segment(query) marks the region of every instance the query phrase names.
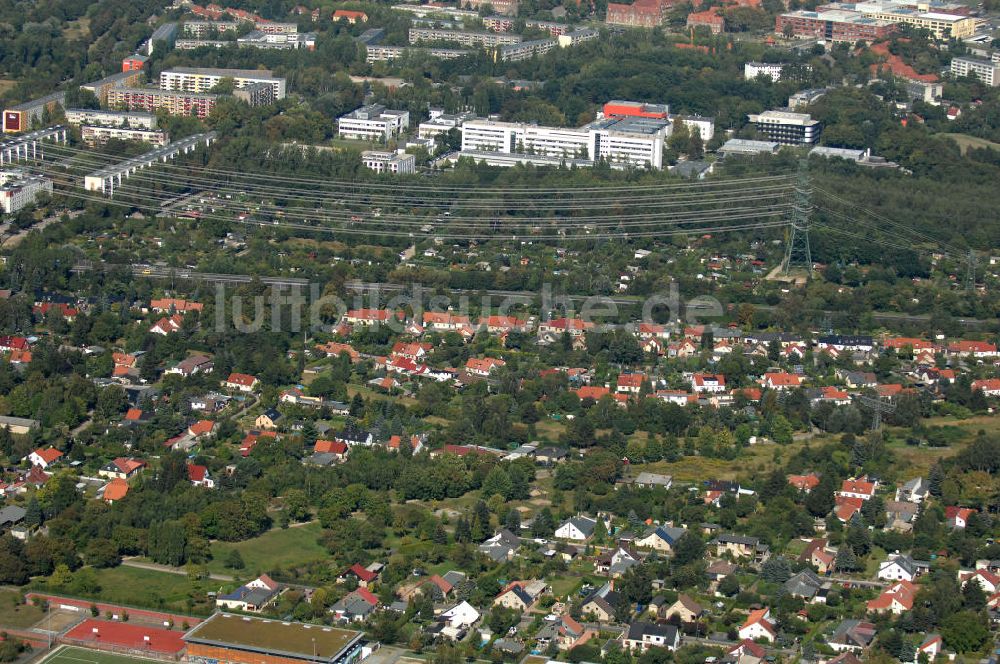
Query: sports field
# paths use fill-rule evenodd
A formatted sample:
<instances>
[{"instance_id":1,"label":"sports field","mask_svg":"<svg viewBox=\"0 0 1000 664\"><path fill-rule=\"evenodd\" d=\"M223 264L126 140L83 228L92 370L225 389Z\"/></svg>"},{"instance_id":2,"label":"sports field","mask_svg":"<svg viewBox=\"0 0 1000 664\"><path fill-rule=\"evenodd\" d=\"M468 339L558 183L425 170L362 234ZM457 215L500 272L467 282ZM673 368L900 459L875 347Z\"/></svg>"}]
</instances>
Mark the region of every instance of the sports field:
<instances>
[{"instance_id":1,"label":"sports field","mask_svg":"<svg viewBox=\"0 0 1000 664\"><path fill-rule=\"evenodd\" d=\"M95 650L71 646L59 646L52 653L42 660L40 664L149 664L155 660L138 657L114 654Z\"/></svg>"}]
</instances>

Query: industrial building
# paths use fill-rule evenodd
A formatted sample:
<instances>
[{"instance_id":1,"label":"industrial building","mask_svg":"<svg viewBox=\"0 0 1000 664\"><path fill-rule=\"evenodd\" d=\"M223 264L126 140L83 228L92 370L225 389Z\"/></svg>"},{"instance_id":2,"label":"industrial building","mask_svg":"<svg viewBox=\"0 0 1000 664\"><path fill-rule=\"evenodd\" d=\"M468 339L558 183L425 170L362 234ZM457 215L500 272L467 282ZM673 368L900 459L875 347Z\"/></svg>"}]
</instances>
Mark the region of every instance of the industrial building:
<instances>
[{"instance_id":1,"label":"industrial building","mask_svg":"<svg viewBox=\"0 0 1000 664\"><path fill-rule=\"evenodd\" d=\"M963 77L971 74L988 86L994 87L1000 84L1000 72L998 72L999 65L995 61L963 57L956 57L951 60L950 69L951 74L957 77Z\"/></svg>"},{"instance_id":2,"label":"industrial building","mask_svg":"<svg viewBox=\"0 0 1000 664\"><path fill-rule=\"evenodd\" d=\"M613 118L599 120L579 128L546 127L522 123L509 123L486 120L471 120L462 125L462 154L498 153L520 157L531 156L594 162L605 161L616 167L637 167L662 168L663 141L669 130L668 120L635 117Z\"/></svg>"},{"instance_id":3,"label":"industrial building","mask_svg":"<svg viewBox=\"0 0 1000 664\"><path fill-rule=\"evenodd\" d=\"M57 92L37 99L13 106L4 111L3 132L8 133L14 133L27 131L35 121L40 121L46 109L51 112L55 107L65 105L65 92Z\"/></svg>"},{"instance_id":4,"label":"industrial building","mask_svg":"<svg viewBox=\"0 0 1000 664\"><path fill-rule=\"evenodd\" d=\"M338 135L342 138L355 140L384 141L403 132L409 125L409 113L405 111L387 109L383 106L378 104L361 107L345 115L338 119Z\"/></svg>"},{"instance_id":5,"label":"industrial building","mask_svg":"<svg viewBox=\"0 0 1000 664\"><path fill-rule=\"evenodd\" d=\"M285 98L286 86L285 78L276 78L270 70L251 70L177 67L169 70L162 71L160 75L160 89L165 90L174 90L198 93L208 93L224 79L232 79L237 89L246 87L258 83L266 83L272 87L274 99L279 100Z\"/></svg>"},{"instance_id":6,"label":"industrial building","mask_svg":"<svg viewBox=\"0 0 1000 664\"><path fill-rule=\"evenodd\" d=\"M762 141L742 139L729 139L719 148L718 152L724 157L731 155L748 155L771 154L777 154L781 146L779 143L770 141Z\"/></svg>"},{"instance_id":7,"label":"industrial building","mask_svg":"<svg viewBox=\"0 0 1000 664\"><path fill-rule=\"evenodd\" d=\"M899 24L895 21L879 19L858 12L841 10L817 11L798 10L782 14L776 17L775 31L780 34L788 34L795 37L821 39L834 42L876 41L884 38L899 30Z\"/></svg>"},{"instance_id":8,"label":"industrial building","mask_svg":"<svg viewBox=\"0 0 1000 664\"><path fill-rule=\"evenodd\" d=\"M757 114L748 114L749 120L755 124L757 130L765 135L773 141L787 145L812 145L818 141L821 129L819 121L813 120L809 114L798 113L786 111L772 110Z\"/></svg>"},{"instance_id":9,"label":"industrial building","mask_svg":"<svg viewBox=\"0 0 1000 664\"><path fill-rule=\"evenodd\" d=\"M444 41L457 43L467 47L475 46L494 47L522 42L522 37L516 34L502 33L487 31L472 31L429 28L409 28L408 40L411 45L415 45L424 42Z\"/></svg>"},{"instance_id":10,"label":"industrial building","mask_svg":"<svg viewBox=\"0 0 1000 664\"><path fill-rule=\"evenodd\" d=\"M416 160L414 155L407 154L401 150L396 152L384 151L364 151L361 156L363 165L377 173L410 174L416 172Z\"/></svg>"},{"instance_id":11,"label":"industrial building","mask_svg":"<svg viewBox=\"0 0 1000 664\"><path fill-rule=\"evenodd\" d=\"M42 176L30 174L17 168L8 170L0 170L0 209L6 214L10 214L34 203L38 196L43 193L51 194L53 190L53 184L51 179Z\"/></svg>"},{"instance_id":12,"label":"industrial building","mask_svg":"<svg viewBox=\"0 0 1000 664\"><path fill-rule=\"evenodd\" d=\"M82 125L80 129L83 142L89 145L99 145L104 144L111 140L131 140L145 142L158 147L166 146L169 142L169 135L163 130L126 127L115 127Z\"/></svg>"},{"instance_id":13,"label":"industrial building","mask_svg":"<svg viewBox=\"0 0 1000 664\"><path fill-rule=\"evenodd\" d=\"M368 656L371 650L360 631L221 613L217 613L185 633L183 638L187 645L187 659L190 664L326 664L356 664Z\"/></svg>"},{"instance_id":14,"label":"industrial building","mask_svg":"<svg viewBox=\"0 0 1000 664\"><path fill-rule=\"evenodd\" d=\"M84 188L88 191L98 191L108 196L113 196L116 185L121 186L123 182L136 172L167 161L179 155L188 153L203 145L207 146L215 140L216 132L207 133L193 135L116 164L111 165L90 173L84 177Z\"/></svg>"},{"instance_id":15,"label":"industrial building","mask_svg":"<svg viewBox=\"0 0 1000 664\"><path fill-rule=\"evenodd\" d=\"M107 127L125 127L151 130L157 128L157 119L154 114L142 112L116 111L91 109L66 109L65 114L66 122L71 125L85 125Z\"/></svg>"}]
</instances>

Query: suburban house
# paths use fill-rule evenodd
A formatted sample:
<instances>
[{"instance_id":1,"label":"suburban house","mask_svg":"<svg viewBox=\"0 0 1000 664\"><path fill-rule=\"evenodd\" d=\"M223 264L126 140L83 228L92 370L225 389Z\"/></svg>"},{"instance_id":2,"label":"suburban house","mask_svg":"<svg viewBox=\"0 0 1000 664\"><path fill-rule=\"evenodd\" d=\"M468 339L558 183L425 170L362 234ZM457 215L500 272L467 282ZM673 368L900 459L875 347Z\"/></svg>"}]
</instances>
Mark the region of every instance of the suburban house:
<instances>
[{"instance_id":1,"label":"suburban house","mask_svg":"<svg viewBox=\"0 0 1000 664\"><path fill-rule=\"evenodd\" d=\"M596 529L597 521L588 517L582 516L576 516L566 521L556 529L554 534L556 538L578 541L584 541L590 538Z\"/></svg>"},{"instance_id":2,"label":"suburban house","mask_svg":"<svg viewBox=\"0 0 1000 664\"><path fill-rule=\"evenodd\" d=\"M797 375L784 372L770 372L764 374L761 380L761 385L766 388L778 391L793 389L801 386L803 381L802 377Z\"/></svg>"},{"instance_id":3,"label":"suburban house","mask_svg":"<svg viewBox=\"0 0 1000 664\"><path fill-rule=\"evenodd\" d=\"M886 589L877 597L867 602L866 607L868 611L875 613L883 613L888 612L894 615L899 615L912 608L916 591L916 587L911 581L896 581Z\"/></svg>"},{"instance_id":4,"label":"suburban house","mask_svg":"<svg viewBox=\"0 0 1000 664\"><path fill-rule=\"evenodd\" d=\"M223 387L232 390L248 393L252 392L259 386L259 381L256 377L246 374L232 372L223 383Z\"/></svg>"},{"instance_id":5,"label":"suburban house","mask_svg":"<svg viewBox=\"0 0 1000 664\"><path fill-rule=\"evenodd\" d=\"M642 471L636 477L632 484L636 487L641 488L647 488L660 487L664 489L669 489L672 485L672 476Z\"/></svg>"},{"instance_id":6,"label":"suburban house","mask_svg":"<svg viewBox=\"0 0 1000 664\"><path fill-rule=\"evenodd\" d=\"M468 374L484 377L489 376L494 369L505 366L506 363L502 360L494 358L471 358L466 361L465 369Z\"/></svg>"},{"instance_id":7,"label":"suburban house","mask_svg":"<svg viewBox=\"0 0 1000 664\"><path fill-rule=\"evenodd\" d=\"M808 493L819 484L820 480L818 476L813 473L805 475L790 475L787 477L789 484L801 492Z\"/></svg>"},{"instance_id":8,"label":"suburban house","mask_svg":"<svg viewBox=\"0 0 1000 664\"><path fill-rule=\"evenodd\" d=\"M215 481L210 475L207 467L202 465L194 464L188 464L187 468L189 481L195 486L199 486L207 488L215 488Z\"/></svg>"},{"instance_id":9,"label":"suburban house","mask_svg":"<svg viewBox=\"0 0 1000 664\"><path fill-rule=\"evenodd\" d=\"M276 429L280 420L282 419L282 414L277 410L273 408L269 408L255 419L255 427L262 429Z\"/></svg>"},{"instance_id":10,"label":"suburban house","mask_svg":"<svg viewBox=\"0 0 1000 664\"><path fill-rule=\"evenodd\" d=\"M493 606L499 606L524 612L531 608L548 587L544 581L516 581L510 583L493 601Z\"/></svg>"},{"instance_id":11,"label":"suburban house","mask_svg":"<svg viewBox=\"0 0 1000 664\"><path fill-rule=\"evenodd\" d=\"M364 620L375 611L379 604L378 598L366 588L359 587L339 600L330 608L330 612L334 614L336 620L342 622L352 622Z\"/></svg>"},{"instance_id":12,"label":"suburban house","mask_svg":"<svg viewBox=\"0 0 1000 664\"><path fill-rule=\"evenodd\" d=\"M36 466L45 469L57 462L64 454L53 447L44 449L40 448L32 452L28 456L28 460L32 466Z\"/></svg>"},{"instance_id":13,"label":"suburban house","mask_svg":"<svg viewBox=\"0 0 1000 664\"><path fill-rule=\"evenodd\" d=\"M716 556L721 557L728 554L730 556L736 558L746 558L757 559L766 548L766 545L761 545L759 538L728 533L720 535L710 542L710 545L715 547Z\"/></svg>"},{"instance_id":14,"label":"suburban house","mask_svg":"<svg viewBox=\"0 0 1000 664\"><path fill-rule=\"evenodd\" d=\"M373 563L366 567L362 567L360 564L356 563L340 574L337 578L338 582L343 582L350 578L356 579L358 586L365 588L371 587L377 579L382 567L382 563Z\"/></svg>"},{"instance_id":15,"label":"suburban house","mask_svg":"<svg viewBox=\"0 0 1000 664\"><path fill-rule=\"evenodd\" d=\"M217 607L248 612L259 612L274 602L281 593L281 586L266 575L262 575L257 578L237 588L230 593L218 596L216 600Z\"/></svg>"},{"instance_id":16,"label":"suburban house","mask_svg":"<svg viewBox=\"0 0 1000 664\"><path fill-rule=\"evenodd\" d=\"M828 640L828 645L838 652L851 651L856 653L865 650L874 640L876 633L876 628L874 624L858 620L850 619L841 622Z\"/></svg>"},{"instance_id":17,"label":"suburban house","mask_svg":"<svg viewBox=\"0 0 1000 664\"><path fill-rule=\"evenodd\" d=\"M145 461L132 458L118 457L101 468L98 472L98 476L128 480L140 473L148 465Z\"/></svg>"},{"instance_id":18,"label":"suburban house","mask_svg":"<svg viewBox=\"0 0 1000 664\"><path fill-rule=\"evenodd\" d=\"M748 617L738 631L739 638L753 641L762 640L773 642L777 634L775 626L771 619L770 609L765 607L757 610L751 611Z\"/></svg>"},{"instance_id":19,"label":"suburban house","mask_svg":"<svg viewBox=\"0 0 1000 664\"><path fill-rule=\"evenodd\" d=\"M700 393L717 393L724 392L726 388L726 384L725 377L720 374L716 374L694 373L691 378L691 388L693 392Z\"/></svg>"},{"instance_id":20,"label":"suburban house","mask_svg":"<svg viewBox=\"0 0 1000 664\"><path fill-rule=\"evenodd\" d=\"M673 651L679 647L680 641L680 633L676 626L672 625L643 622L631 623L622 638L622 647L635 653L643 653L653 647L658 647Z\"/></svg>"},{"instance_id":21,"label":"suburban house","mask_svg":"<svg viewBox=\"0 0 1000 664\"><path fill-rule=\"evenodd\" d=\"M857 498L864 501L871 499L875 494L878 485L877 482L868 481L868 477L864 477L856 479L848 479L843 481L841 488L836 495L846 498Z\"/></svg>"},{"instance_id":22,"label":"suburban house","mask_svg":"<svg viewBox=\"0 0 1000 664\"><path fill-rule=\"evenodd\" d=\"M585 599L581 605L581 614L587 618L589 622L610 623L615 622L616 609L621 600L619 595L613 588L613 582L608 582Z\"/></svg>"},{"instance_id":23,"label":"suburban house","mask_svg":"<svg viewBox=\"0 0 1000 664\"><path fill-rule=\"evenodd\" d=\"M504 562L512 559L514 554L521 544L520 538L506 529L500 529L496 534L479 545L478 550L495 562Z\"/></svg>"},{"instance_id":24,"label":"suburban house","mask_svg":"<svg viewBox=\"0 0 1000 664\"><path fill-rule=\"evenodd\" d=\"M544 624L535 637L540 647L547 647L553 642L560 651L568 650L585 643L597 634L594 630L583 627L579 622L567 615L562 615L555 621Z\"/></svg>"},{"instance_id":25,"label":"suburban house","mask_svg":"<svg viewBox=\"0 0 1000 664\"><path fill-rule=\"evenodd\" d=\"M200 373L209 373L213 371L214 367L214 363L207 355L191 355L172 367L166 370L165 373L179 375L187 377Z\"/></svg>"},{"instance_id":26,"label":"suburban house","mask_svg":"<svg viewBox=\"0 0 1000 664\"><path fill-rule=\"evenodd\" d=\"M668 553L673 551L681 537L685 535L686 531L683 527L658 526L650 529L643 537L634 541L637 547L652 549L656 551Z\"/></svg>"},{"instance_id":27,"label":"suburban house","mask_svg":"<svg viewBox=\"0 0 1000 664\"><path fill-rule=\"evenodd\" d=\"M945 508L945 518L948 525L952 528L962 529L966 528L969 519L977 510L970 508L963 508L955 506L950 506Z\"/></svg>"},{"instance_id":28,"label":"suburban house","mask_svg":"<svg viewBox=\"0 0 1000 664\"><path fill-rule=\"evenodd\" d=\"M663 610L661 618L668 620L676 615L681 623L694 623L705 614L705 609L686 594L681 593L673 604Z\"/></svg>"},{"instance_id":29,"label":"suburban house","mask_svg":"<svg viewBox=\"0 0 1000 664\"><path fill-rule=\"evenodd\" d=\"M446 638L456 642L465 637L469 629L479 621L482 614L466 601L462 601L441 612L437 617L435 623L425 630L429 634Z\"/></svg>"},{"instance_id":30,"label":"suburban house","mask_svg":"<svg viewBox=\"0 0 1000 664\"><path fill-rule=\"evenodd\" d=\"M876 575L878 579L890 581L913 581L918 575L918 569L917 565L913 559L906 555L896 554L890 554L887 560L880 563L879 568Z\"/></svg>"},{"instance_id":31,"label":"suburban house","mask_svg":"<svg viewBox=\"0 0 1000 664\"><path fill-rule=\"evenodd\" d=\"M125 498L129 491L129 484L125 479L115 478L109 481L101 490L101 497L107 504L112 504Z\"/></svg>"}]
</instances>

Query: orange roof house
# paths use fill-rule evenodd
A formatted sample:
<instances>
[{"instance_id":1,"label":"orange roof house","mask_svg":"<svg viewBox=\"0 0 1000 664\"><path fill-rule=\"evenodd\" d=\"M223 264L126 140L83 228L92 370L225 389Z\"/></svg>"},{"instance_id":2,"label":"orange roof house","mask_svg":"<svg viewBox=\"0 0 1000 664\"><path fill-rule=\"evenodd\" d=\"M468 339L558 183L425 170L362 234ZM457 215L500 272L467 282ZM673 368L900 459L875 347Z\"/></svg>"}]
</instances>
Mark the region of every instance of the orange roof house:
<instances>
[{"instance_id":1,"label":"orange roof house","mask_svg":"<svg viewBox=\"0 0 1000 664\"><path fill-rule=\"evenodd\" d=\"M119 478L113 479L105 486L103 494L103 500L110 504L122 499L127 495L129 488L127 481Z\"/></svg>"}]
</instances>

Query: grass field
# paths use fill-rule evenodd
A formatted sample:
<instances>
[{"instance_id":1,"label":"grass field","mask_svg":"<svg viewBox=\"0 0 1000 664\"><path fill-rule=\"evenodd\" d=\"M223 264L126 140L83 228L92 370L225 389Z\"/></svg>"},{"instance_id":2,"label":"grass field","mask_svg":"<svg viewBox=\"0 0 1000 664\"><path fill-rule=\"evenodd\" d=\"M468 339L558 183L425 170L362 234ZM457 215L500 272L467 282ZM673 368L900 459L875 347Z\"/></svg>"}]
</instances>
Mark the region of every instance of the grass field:
<instances>
[{"instance_id":1,"label":"grass field","mask_svg":"<svg viewBox=\"0 0 1000 664\"><path fill-rule=\"evenodd\" d=\"M278 568L287 568L321 559L328 556L327 551L316 542L321 530L319 523L315 522L299 527L272 530L256 538L237 543L216 542L212 544L213 559L208 566L211 573L233 574L234 570L225 567L225 562L233 549L239 550L245 564L244 570L236 570L243 576L259 573L269 573Z\"/></svg>"},{"instance_id":2,"label":"grass field","mask_svg":"<svg viewBox=\"0 0 1000 664\"><path fill-rule=\"evenodd\" d=\"M43 617L44 613L41 608L35 606L23 604L18 593L11 591L0 591L0 626L12 628L25 628L33 626Z\"/></svg>"},{"instance_id":3,"label":"grass field","mask_svg":"<svg viewBox=\"0 0 1000 664\"><path fill-rule=\"evenodd\" d=\"M133 664L138 663L147 664L153 660L144 658L121 655L72 646L61 646L55 650L41 661L40 664Z\"/></svg>"},{"instance_id":4,"label":"grass field","mask_svg":"<svg viewBox=\"0 0 1000 664\"><path fill-rule=\"evenodd\" d=\"M1000 150L1000 144L984 139L966 134L952 133L944 133L940 135L949 138L957 143L963 156L970 148L990 148Z\"/></svg>"},{"instance_id":5,"label":"grass field","mask_svg":"<svg viewBox=\"0 0 1000 664\"><path fill-rule=\"evenodd\" d=\"M190 593L194 592L203 597L209 588L201 582L193 583L184 575L124 566L114 568L95 570L98 582L101 587L100 598L109 603L155 608L164 607L182 608ZM218 582L204 582L217 587Z\"/></svg>"}]
</instances>

